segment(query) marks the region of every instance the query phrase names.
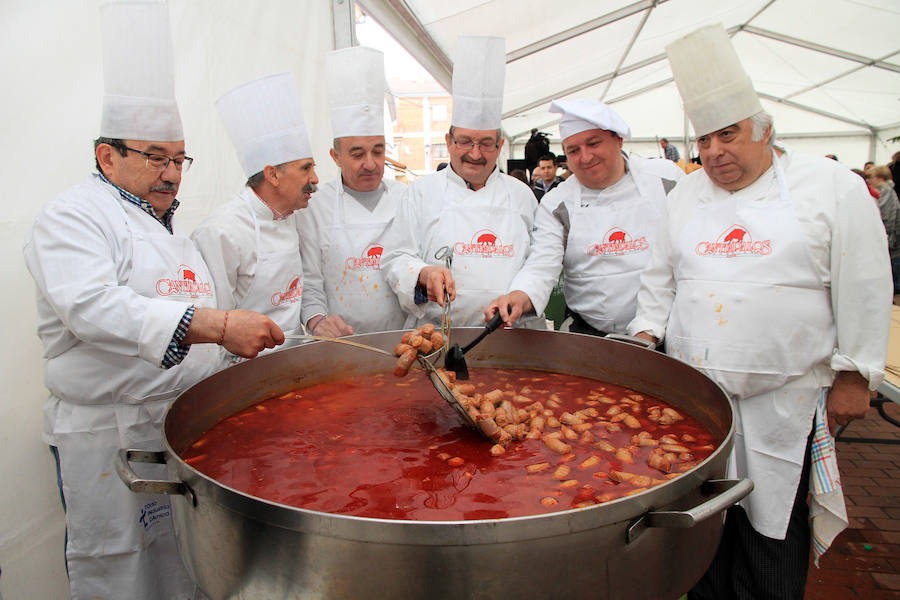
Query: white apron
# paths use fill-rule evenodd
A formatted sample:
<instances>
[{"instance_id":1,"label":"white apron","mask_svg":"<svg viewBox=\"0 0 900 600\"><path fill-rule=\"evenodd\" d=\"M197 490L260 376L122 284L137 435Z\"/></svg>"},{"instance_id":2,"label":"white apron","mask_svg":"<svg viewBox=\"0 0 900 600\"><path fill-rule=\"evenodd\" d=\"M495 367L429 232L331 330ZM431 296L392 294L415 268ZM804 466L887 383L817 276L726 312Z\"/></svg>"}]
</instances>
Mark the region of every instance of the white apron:
<instances>
[{"instance_id":1,"label":"white apron","mask_svg":"<svg viewBox=\"0 0 900 600\"><path fill-rule=\"evenodd\" d=\"M530 233L524 225L518 211L510 210L505 199L513 196L506 181L501 177L501 185L491 186L489 193L459 195L449 193L449 184L445 177L443 195L445 199L433 243L425 245L435 249L447 245L453 248L452 271L456 288L456 298L451 305L451 324L455 327L476 327L485 325L484 312L491 300L505 292L507 286L524 262L530 242ZM435 302L429 302L425 308L425 316L416 324L441 322L441 307ZM517 323L517 327L546 328L546 322L542 316L521 318ZM427 263L443 266L443 262L431 255L423 258Z\"/></svg>"},{"instance_id":2,"label":"white apron","mask_svg":"<svg viewBox=\"0 0 900 600\"><path fill-rule=\"evenodd\" d=\"M135 600L166 600L194 598L196 589L177 555L169 496L132 493L118 478L113 468L113 456L119 448L161 449L161 423L167 407L183 389L215 370L218 356L217 346L193 346L182 364L167 370L153 368L158 378L171 380L173 388L144 397L124 393L112 404L92 403L91 398L106 398L105 386L123 366L104 360L110 353L94 351L84 343L69 351L78 351L83 369L69 373L72 382L88 380L95 391L78 403L56 402L56 428L63 488L67 505L67 557L73 600L127 598ZM168 234L159 224L138 216L117 199L133 235L133 269L126 285L142 296L192 302L198 307L215 307L213 289L202 284L212 280L202 258L188 237ZM174 294L159 281L169 281L174 273L184 273L187 265L190 272L181 281L198 283L198 287ZM165 465L141 465L140 474L148 478L165 478ZM149 377L145 361L134 358L136 389L142 389L141 378Z\"/></svg>"},{"instance_id":3,"label":"white apron","mask_svg":"<svg viewBox=\"0 0 900 600\"><path fill-rule=\"evenodd\" d=\"M634 317L641 272L649 260L659 218L659 209L637 185L637 178L633 178L639 194L625 202L619 202L614 206L599 204L584 206L583 191L579 187L579 199L571 217L564 260L566 295L568 306L597 329L606 332L624 333L628 324Z\"/></svg>"},{"instance_id":4,"label":"white apron","mask_svg":"<svg viewBox=\"0 0 900 600\"><path fill-rule=\"evenodd\" d=\"M299 249L299 238L296 245L282 250L267 250L263 244L258 217L252 203L251 196L254 192L248 188L241 196L254 223L257 260L253 278L244 298L234 308L254 311L264 314L277 324L285 334L302 333L300 313L303 287L302 264ZM246 360L226 351L223 346L222 351L226 364L234 364ZM297 344L289 340L283 345L261 351L259 356Z\"/></svg>"},{"instance_id":5,"label":"white apron","mask_svg":"<svg viewBox=\"0 0 900 600\"><path fill-rule=\"evenodd\" d=\"M676 242L674 263L677 287L666 335L666 352L701 369L730 393L737 415L735 445L729 470L732 476L749 476L755 481L755 491L742 502L756 531L783 540L802 465L820 386L813 368L827 361L837 343L829 294L809 257L808 246L795 214L781 163L773 154L774 185L778 186L778 195L772 200L770 190L731 194L713 187L713 201L701 201Z\"/></svg>"},{"instance_id":6,"label":"white apron","mask_svg":"<svg viewBox=\"0 0 900 600\"><path fill-rule=\"evenodd\" d=\"M394 293L385 281L380 266L380 260L383 249L381 239L390 220L370 220L357 223L347 223L345 219L343 186L339 180L336 185L332 224L327 237L327 246L323 251L323 285L327 299L328 310L341 316L344 321L353 328L355 334L395 330L403 328L406 316L401 309ZM387 202L389 193L385 188L379 202Z\"/></svg>"}]
</instances>

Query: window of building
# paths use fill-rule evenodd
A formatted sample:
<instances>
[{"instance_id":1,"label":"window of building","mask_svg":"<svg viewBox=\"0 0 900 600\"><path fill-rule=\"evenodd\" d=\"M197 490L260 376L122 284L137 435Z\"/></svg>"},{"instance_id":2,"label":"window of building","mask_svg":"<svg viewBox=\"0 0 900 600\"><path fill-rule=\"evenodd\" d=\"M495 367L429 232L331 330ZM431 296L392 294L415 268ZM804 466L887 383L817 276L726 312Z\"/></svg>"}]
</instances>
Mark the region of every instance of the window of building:
<instances>
[{"instance_id":1,"label":"window of building","mask_svg":"<svg viewBox=\"0 0 900 600\"><path fill-rule=\"evenodd\" d=\"M448 158L448 149L446 143L434 143L432 146L432 158Z\"/></svg>"}]
</instances>

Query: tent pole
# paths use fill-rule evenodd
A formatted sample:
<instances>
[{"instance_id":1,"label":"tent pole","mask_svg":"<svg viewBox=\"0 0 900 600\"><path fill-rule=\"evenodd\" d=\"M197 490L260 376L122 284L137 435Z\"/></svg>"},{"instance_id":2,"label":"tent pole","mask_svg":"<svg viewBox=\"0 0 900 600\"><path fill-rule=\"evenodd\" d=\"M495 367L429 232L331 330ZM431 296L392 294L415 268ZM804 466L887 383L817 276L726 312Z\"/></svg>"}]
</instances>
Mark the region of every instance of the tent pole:
<instances>
[{"instance_id":1,"label":"tent pole","mask_svg":"<svg viewBox=\"0 0 900 600\"><path fill-rule=\"evenodd\" d=\"M332 0L333 34L334 49L340 49L358 45L355 28L355 5L354 0Z\"/></svg>"}]
</instances>

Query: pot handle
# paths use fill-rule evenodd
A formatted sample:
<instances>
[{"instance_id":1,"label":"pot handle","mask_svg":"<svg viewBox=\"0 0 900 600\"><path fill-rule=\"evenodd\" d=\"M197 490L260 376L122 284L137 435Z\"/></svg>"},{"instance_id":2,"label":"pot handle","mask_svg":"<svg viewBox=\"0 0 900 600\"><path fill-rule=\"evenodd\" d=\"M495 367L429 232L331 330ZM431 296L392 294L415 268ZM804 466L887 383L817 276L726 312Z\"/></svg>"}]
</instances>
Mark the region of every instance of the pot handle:
<instances>
[{"instance_id":1,"label":"pot handle","mask_svg":"<svg viewBox=\"0 0 900 600\"><path fill-rule=\"evenodd\" d=\"M651 350L653 350L658 346L654 343L637 337L624 334L610 333L603 338L629 343L633 345L641 346Z\"/></svg>"},{"instance_id":2,"label":"pot handle","mask_svg":"<svg viewBox=\"0 0 900 600\"><path fill-rule=\"evenodd\" d=\"M195 504L195 498L193 492L184 482L178 481L140 479L131 466L130 461L155 464L166 464L166 451L150 451L131 449L119 449L115 458L115 469L120 478L131 491L137 493L176 495L186 495Z\"/></svg>"},{"instance_id":3,"label":"pot handle","mask_svg":"<svg viewBox=\"0 0 900 600\"><path fill-rule=\"evenodd\" d=\"M646 528L653 527L678 528L689 528L704 520L725 510L745 497L753 490L754 485L751 479L728 480L707 480L700 489L705 493L715 493L715 496L691 509L683 511L652 511L643 515L630 525L627 531L627 542L631 544Z\"/></svg>"}]
</instances>

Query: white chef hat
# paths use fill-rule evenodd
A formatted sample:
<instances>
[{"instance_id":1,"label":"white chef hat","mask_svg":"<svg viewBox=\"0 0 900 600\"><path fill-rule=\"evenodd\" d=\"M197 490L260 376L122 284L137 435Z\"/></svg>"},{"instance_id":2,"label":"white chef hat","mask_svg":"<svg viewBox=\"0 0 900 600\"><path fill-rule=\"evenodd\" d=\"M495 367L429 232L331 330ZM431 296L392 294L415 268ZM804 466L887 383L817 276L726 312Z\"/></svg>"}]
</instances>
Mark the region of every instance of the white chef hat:
<instances>
[{"instance_id":1,"label":"white chef hat","mask_svg":"<svg viewBox=\"0 0 900 600\"><path fill-rule=\"evenodd\" d=\"M746 119L763 110L757 94L739 59L727 34L720 23L703 27L667 45L666 50L675 81L684 104L684 109L692 123L697 135L705 135Z\"/></svg>"},{"instance_id":2,"label":"white chef hat","mask_svg":"<svg viewBox=\"0 0 900 600\"><path fill-rule=\"evenodd\" d=\"M100 15L102 38L104 82L105 89L100 129L100 137L149 141L179 141L184 139L180 116L174 93L174 59L167 2L163 0L120 0L101 4Z\"/></svg>"},{"instance_id":3,"label":"white chef hat","mask_svg":"<svg viewBox=\"0 0 900 600\"><path fill-rule=\"evenodd\" d=\"M216 101L216 106L243 168L248 178L260 172L268 165L276 166L285 163L313 157L293 76L287 72L260 78L241 85L226 93Z\"/></svg>"},{"instance_id":4,"label":"white chef hat","mask_svg":"<svg viewBox=\"0 0 900 600\"><path fill-rule=\"evenodd\" d=\"M458 127L477 130L499 129L501 125L502 106L506 60L505 53L505 42L502 37L462 35L458 37L452 75L452 96L453 104L451 124Z\"/></svg>"},{"instance_id":5,"label":"white chef hat","mask_svg":"<svg viewBox=\"0 0 900 600\"><path fill-rule=\"evenodd\" d=\"M327 86L334 138L357 136L384 136L384 98L386 86L385 79L384 56L382 52L372 48L358 46L332 51L326 57Z\"/></svg>"},{"instance_id":6,"label":"white chef hat","mask_svg":"<svg viewBox=\"0 0 900 600\"><path fill-rule=\"evenodd\" d=\"M614 132L623 139L630 139L631 135L629 127L619 114L600 100L586 99L556 100L552 101L549 112L562 114L559 124L560 137L563 141L571 136L588 130L601 129Z\"/></svg>"}]
</instances>

